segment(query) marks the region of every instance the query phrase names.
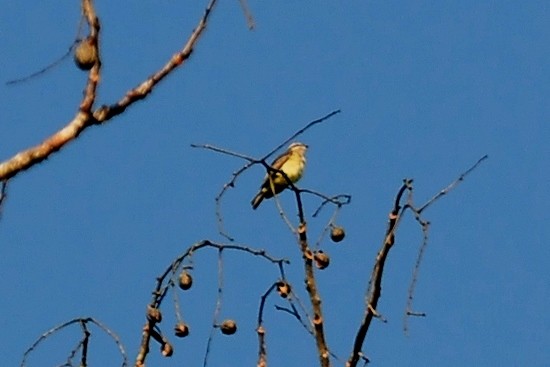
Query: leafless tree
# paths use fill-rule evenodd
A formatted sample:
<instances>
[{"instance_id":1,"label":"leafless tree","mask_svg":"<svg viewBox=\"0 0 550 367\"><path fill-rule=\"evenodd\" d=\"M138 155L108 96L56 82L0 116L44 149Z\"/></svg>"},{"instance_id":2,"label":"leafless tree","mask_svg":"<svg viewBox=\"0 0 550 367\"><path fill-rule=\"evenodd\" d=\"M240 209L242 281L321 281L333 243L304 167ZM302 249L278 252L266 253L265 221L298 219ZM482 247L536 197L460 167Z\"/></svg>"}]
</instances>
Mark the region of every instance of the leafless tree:
<instances>
[{"instance_id":1,"label":"leafless tree","mask_svg":"<svg viewBox=\"0 0 550 367\"><path fill-rule=\"evenodd\" d=\"M331 210L332 214L322 233L329 234L332 241L339 242L345 238L345 229L337 223L338 214L350 203L351 196L347 194L328 194L319 192L312 188L303 188L291 182L284 172L280 172L288 182L288 189L294 193L297 223L293 223L292 216L277 203L280 215L296 239L296 253L288 256L301 259L303 267L303 284L289 279L286 274L288 258L279 258L255 247L236 243L224 228L223 197L233 186L240 175L254 165L263 166L267 172L279 171L268 163L271 156L287 143L315 126L324 122L340 112L336 110L307 124L265 155L258 158L211 145L195 145L193 147L243 159L242 168L234 172L216 197L219 231L227 240L226 244L205 240L192 244L182 253L177 255L158 276L146 312L139 351L135 358L134 367L144 366L152 344L158 343L164 356L171 356L175 347L161 327L163 311L170 306L165 301L169 292L173 292L176 321L173 331L178 338L189 335L189 323L183 319L178 294L191 288L193 283L193 256L198 252L213 250L217 253L218 293L208 345L203 364L207 364L213 332L217 330L229 336L237 331L236 320L220 320L220 310L222 306L224 254L230 251L257 258L278 269L279 276L259 297L256 328L257 338L257 366L268 366L266 327L263 323L267 297L278 295L286 302L286 306L278 306L279 310L288 314L311 335L316 347L320 366L327 367L332 365L336 356L327 343L322 292L317 277L318 271L329 271L330 257L317 246L313 246L309 236L308 223L316 218L320 210ZM76 115L61 129L35 146L22 150L0 164L0 214L7 195L11 179L54 155L92 126L104 124L122 114L137 102L146 99L160 81L169 76L189 59L214 11L217 1L210 0L184 47L168 57L166 63L112 104L96 105L96 92L101 80L101 23L92 0L82 0L82 16L87 26L88 34L81 40L77 40L71 49L74 53L78 66L87 71L88 77ZM366 338L374 318L383 319L378 309L384 272L390 251L396 243L398 226L408 211L418 224L423 236L409 291L406 318L425 314L414 311L412 303L422 257L428 242L429 221L424 217L424 211L466 178L488 156L484 156L455 180L420 206L413 199L413 179L404 179L396 193L394 202L390 206L387 228L378 254L374 260L369 283L365 285L366 289L363 317L357 321L357 329L345 365L350 367L369 362L364 352ZM123 344L116 334L94 317L72 319L43 333L25 353L21 365L25 365L28 356L52 335L66 327L79 326L83 336L69 352L66 365L72 365L75 359L82 366L87 366L89 338L94 327L112 337L120 352L123 367L129 364ZM318 199L318 208L310 218L306 216L302 199L304 195L311 195ZM241 2L250 27L255 24L245 1Z\"/></svg>"}]
</instances>

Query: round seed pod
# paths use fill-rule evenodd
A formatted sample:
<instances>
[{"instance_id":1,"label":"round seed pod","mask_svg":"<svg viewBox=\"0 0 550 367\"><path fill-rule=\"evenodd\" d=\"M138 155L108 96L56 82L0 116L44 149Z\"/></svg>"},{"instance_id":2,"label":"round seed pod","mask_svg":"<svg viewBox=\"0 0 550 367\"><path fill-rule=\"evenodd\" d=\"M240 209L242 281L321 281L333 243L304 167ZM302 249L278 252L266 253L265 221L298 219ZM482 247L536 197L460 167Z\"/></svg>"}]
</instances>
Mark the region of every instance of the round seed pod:
<instances>
[{"instance_id":1,"label":"round seed pod","mask_svg":"<svg viewBox=\"0 0 550 367\"><path fill-rule=\"evenodd\" d=\"M161 354L165 357L171 357L173 354L173 349L172 345L168 342L167 341L162 345L161 346Z\"/></svg>"},{"instance_id":2,"label":"round seed pod","mask_svg":"<svg viewBox=\"0 0 550 367\"><path fill-rule=\"evenodd\" d=\"M94 66L98 59L97 54L97 50L91 39L88 38L81 41L76 48L74 52L74 59L76 66L82 70L90 70Z\"/></svg>"},{"instance_id":3,"label":"round seed pod","mask_svg":"<svg viewBox=\"0 0 550 367\"><path fill-rule=\"evenodd\" d=\"M279 294L282 298L286 298L290 295L291 291L291 285L284 281L279 281L277 284L277 290Z\"/></svg>"},{"instance_id":4,"label":"round seed pod","mask_svg":"<svg viewBox=\"0 0 550 367\"><path fill-rule=\"evenodd\" d=\"M331 232L330 237L333 242L339 242L343 240L345 236L345 232L343 227L339 226L333 226Z\"/></svg>"},{"instance_id":5,"label":"round seed pod","mask_svg":"<svg viewBox=\"0 0 550 367\"><path fill-rule=\"evenodd\" d=\"M233 335L237 330L237 325L235 321L230 319L227 319L223 321L223 322L220 326L220 328L221 332L225 335Z\"/></svg>"},{"instance_id":6,"label":"round seed pod","mask_svg":"<svg viewBox=\"0 0 550 367\"><path fill-rule=\"evenodd\" d=\"M315 253L314 258L315 263L318 268L322 270L328 267L330 263L330 259L328 255L322 251L320 249L319 251Z\"/></svg>"},{"instance_id":7,"label":"round seed pod","mask_svg":"<svg viewBox=\"0 0 550 367\"><path fill-rule=\"evenodd\" d=\"M183 290L187 290L191 288L193 283L193 279L192 277L187 270L183 270L180 275L179 280L179 287Z\"/></svg>"},{"instance_id":8,"label":"round seed pod","mask_svg":"<svg viewBox=\"0 0 550 367\"><path fill-rule=\"evenodd\" d=\"M183 322L178 322L174 328L174 332L177 337L181 338L185 337L189 335L189 329L188 325Z\"/></svg>"}]
</instances>

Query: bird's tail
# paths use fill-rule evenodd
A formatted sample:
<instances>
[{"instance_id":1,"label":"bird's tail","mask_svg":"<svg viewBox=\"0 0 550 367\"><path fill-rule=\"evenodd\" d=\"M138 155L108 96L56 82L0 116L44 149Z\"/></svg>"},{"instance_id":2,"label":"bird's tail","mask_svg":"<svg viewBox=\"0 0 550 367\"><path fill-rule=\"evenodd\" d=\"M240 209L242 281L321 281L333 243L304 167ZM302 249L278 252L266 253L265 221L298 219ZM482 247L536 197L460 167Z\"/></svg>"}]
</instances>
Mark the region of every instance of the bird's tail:
<instances>
[{"instance_id":1,"label":"bird's tail","mask_svg":"<svg viewBox=\"0 0 550 367\"><path fill-rule=\"evenodd\" d=\"M260 191L253 199L251 202L252 207L255 211L264 199L264 195L263 191Z\"/></svg>"}]
</instances>

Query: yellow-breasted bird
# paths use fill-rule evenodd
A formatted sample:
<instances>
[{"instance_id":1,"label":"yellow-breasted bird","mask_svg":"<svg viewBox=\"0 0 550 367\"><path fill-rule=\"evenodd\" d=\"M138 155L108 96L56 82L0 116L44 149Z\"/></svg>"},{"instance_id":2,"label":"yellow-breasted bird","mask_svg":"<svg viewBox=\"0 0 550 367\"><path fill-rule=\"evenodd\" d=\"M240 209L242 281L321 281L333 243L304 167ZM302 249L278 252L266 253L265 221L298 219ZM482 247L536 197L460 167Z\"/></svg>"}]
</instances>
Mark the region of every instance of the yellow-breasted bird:
<instances>
[{"instance_id":1,"label":"yellow-breasted bird","mask_svg":"<svg viewBox=\"0 0 550 367\"><path fill-rule=\"evenodd\" d=\"M301 178L303 174L306 162L305 154L308 146L302 143L296 142L290 144L286 152L285 152L275 159L271 165L272 168L284 172L288 178L292 183L296 183ZM253 209L256 209L264 199L271 198L276 194L278 194L288 187L288 182L280 172L273 171L267 173L262 184L259 192L253 199L251 203Z\"/></svg>"}]
</instances>

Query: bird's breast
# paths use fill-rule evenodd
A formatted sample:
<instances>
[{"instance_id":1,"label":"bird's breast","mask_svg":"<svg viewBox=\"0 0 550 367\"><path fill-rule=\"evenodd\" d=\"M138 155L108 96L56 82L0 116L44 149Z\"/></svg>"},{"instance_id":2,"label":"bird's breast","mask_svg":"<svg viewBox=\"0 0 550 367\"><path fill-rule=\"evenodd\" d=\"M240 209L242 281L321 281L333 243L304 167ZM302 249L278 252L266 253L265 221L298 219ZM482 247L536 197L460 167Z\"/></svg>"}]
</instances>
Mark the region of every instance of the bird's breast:
<instances>
[{"instance_id":1,"label":"bird's breast","mask_svg":"<svg viewBox=\"0 0 550 367\"><path fill-rule=\"evenodd\" d=\"M287 175L290 180L294 183L299 180L302 176L304 171L305 163L305 158L298 156L293 156L287 160L281 169Z\"/></svg>"}]
</instances>

